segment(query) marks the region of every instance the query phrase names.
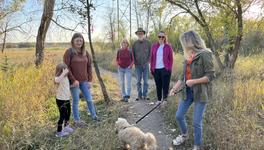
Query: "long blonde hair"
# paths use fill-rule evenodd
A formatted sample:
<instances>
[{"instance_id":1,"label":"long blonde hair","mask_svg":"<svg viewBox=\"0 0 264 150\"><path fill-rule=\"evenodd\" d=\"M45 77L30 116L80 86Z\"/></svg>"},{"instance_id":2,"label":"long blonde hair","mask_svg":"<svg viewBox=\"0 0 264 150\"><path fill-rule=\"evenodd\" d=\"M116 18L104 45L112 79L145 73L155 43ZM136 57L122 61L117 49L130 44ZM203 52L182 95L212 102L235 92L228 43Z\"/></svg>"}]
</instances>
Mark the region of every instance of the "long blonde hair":
<instances>
[{"instance_id":1,"label":"long blonde hair","mask_svg":"<svg viewBox=\"0 0 264 150\"><path fill-rule=\"evenodd\" d=\"M184 51L184 55L185 59L189 60L191 56L193 51L197 53L197 52L206 51L211 51L210 49L206 48L205 42L204 41L197 32L196 32L192 30L188 31L184 33L180 36L180 41Z\"/></svg>"},{"instance_id":2,"label":"long blonde hair","mask_svg":"<svg viewBox=\"0 0 264 150\"><path fill-rule=\"evenodd\" d=\"M73 49L75 54L77 54L77 51L74 47L74 40L77 38L82 38L83 42L83 44L81 48L81 51L84 56L86 55L85 45L85 41L83 36L81 35L83 34L78 33L74 33L71 40L71 45Z\"/></svg>"}]
</instances>

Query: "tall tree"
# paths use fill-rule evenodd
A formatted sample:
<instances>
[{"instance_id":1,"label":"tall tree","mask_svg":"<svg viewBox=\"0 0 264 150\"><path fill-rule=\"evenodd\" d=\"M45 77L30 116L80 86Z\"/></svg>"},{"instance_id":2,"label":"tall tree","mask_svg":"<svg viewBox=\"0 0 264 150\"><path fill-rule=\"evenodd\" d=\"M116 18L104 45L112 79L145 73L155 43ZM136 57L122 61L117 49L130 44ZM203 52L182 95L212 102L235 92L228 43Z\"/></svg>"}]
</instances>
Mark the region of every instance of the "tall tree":
<instances>
[{"instance_id":1,"label":"tall tree","mask_svg":"<svg viewBox=\"0 0 264 150\"><path fill-rule=\"evenodd\" d=\"M114 11L112 7L110 10L109 8L109 11L107 15L107 20L108 18L107 23L106 29L108 40L109 38L112 44L112 50L115 50L115 34L116 30L115 25L116 19L114 15Z\"/></svg>"},{"instance_id":2,"label":"tall tree","mask_svg":"<svg viewBox=\"0 0 264 150\"><path fill-rule=\"evenodd\" d=\"M90 48L94 66L96 75L100 85L106 104L109 104L110 100L106 87L100 73L100 71L96 58L95 50L94 50L91 32L92 24L92 10L95 10L95 8L92 2L92 0L71 0L73 1L68 1L68 4L67 4L69 8L68 11L74 14L76 14L80 17L80 21L83 26L83 27L87 27L88 35L89 46Z\"/></svg>"},{"instance_id":3,"label":"tall tree","mask_svg":"<svg viewBox=\"0 0 264 150\"><path fill-rule=\"evenodd\" d=\"M239 0L225 0L221 1L215 0L196 0L192 1L186 0L166 0L166 1L179 8L183 10L191 16L203 29L206 35L212 51L213 51L214 55L215 55L216 61L220 69L223 70L225 67L230 68L234 68L240 47L243 34L243 14L245 11L250 5L255 0L247 1L247 2ZM211 26L210 28L210 17L214 17L214 14L225 11L226 13L227 9L230 13L229 15L235 16L233 17L236 19L231 21L235 21L235 26L231 29L235 28L236 31L232 37L236 37L235 38L234 42L230 42L232 45L227 53L228 57L227 61L226 66L223 64L219 56L217 49L216 43L213 35L212 28Z\"/></svg>"},{"instance_id":4,"label":"tall tree","mask_svg":"<svg viewBox=\"0 0 264 150\"><path fill-rule=\"evenodd\" d=\"M91 35L91 9L95 8L94 7L91 1L92 0L86 0L86 4L84 3L83 3L86 9L87 13L86 18L87 16L88 30L88 36L90 48L92 54L93 62L96 74L100 84L101 88L104 98L104 99L107 105L110 101L110 98L106 89L105 85L101 76L100 73L99 67L96 60L95 52L93 46Z\"/></svg>"},{"instance_id":5,"label":"tall tree","mask_svg":"<svg viewBox=\"0 0 264 150\"><path fill-rule=\"evenodd\" d=\"M38 29L38 32L36 40L36 50L35 55L36 59L35 62L36 66L38 66L43 62L44 56L44 44L46 36L46 34L48 30L51 20L53 16L53 11L55 3L55 0L45 0L44 3L44 7L42 16L40 25Z\"/></svg>"}]
</instances>

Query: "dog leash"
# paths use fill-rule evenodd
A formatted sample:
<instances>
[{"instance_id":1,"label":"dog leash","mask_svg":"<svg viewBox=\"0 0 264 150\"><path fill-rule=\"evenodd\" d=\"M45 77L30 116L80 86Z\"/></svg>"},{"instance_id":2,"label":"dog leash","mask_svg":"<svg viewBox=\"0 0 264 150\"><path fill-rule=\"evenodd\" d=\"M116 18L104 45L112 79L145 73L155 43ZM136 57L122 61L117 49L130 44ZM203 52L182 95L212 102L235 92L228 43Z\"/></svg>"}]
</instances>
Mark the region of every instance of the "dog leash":
<instances>
[{"instance_id":1,"label":"dog leash","mask_svg":"<svg viewBox=\"0 0 264 150\"><path fill-rule=\"evenodd\" d=\"M143 116L139 119L136 121L136 125L138 123L143 119L149 114L162 104L164 100L163 100L160 102L154 107ZM175 92L174 91L174 95L178 94L180 92L187 87L185 86L183 87L179 90Z\"/></svg>"}]
</instances>

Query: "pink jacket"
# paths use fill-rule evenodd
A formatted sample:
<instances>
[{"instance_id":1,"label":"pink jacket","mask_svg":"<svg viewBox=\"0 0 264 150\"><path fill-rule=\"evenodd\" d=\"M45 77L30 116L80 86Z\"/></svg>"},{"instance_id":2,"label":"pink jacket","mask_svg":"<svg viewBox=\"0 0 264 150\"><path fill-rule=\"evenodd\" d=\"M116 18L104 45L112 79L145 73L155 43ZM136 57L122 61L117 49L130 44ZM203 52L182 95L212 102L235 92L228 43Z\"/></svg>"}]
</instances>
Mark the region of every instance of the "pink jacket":
<instances>
[{"instance_id":1,"label":"pink jacket","mask_svg":"<svg viewBox=\"0 0 264 150\"><path fill-rule=\"evenodd\" d=\"M173 50L171 46L172 45L170 45L166 43L165 44L163 50L163 60L165 68L168 71L172 71L173 61ZM151 60L150 64L151 68L151 72L154 73L156 64L156 61L157 51L160 45L159 43L155 43L152 45L151 52Z\"/></svg>"}]
</instances>

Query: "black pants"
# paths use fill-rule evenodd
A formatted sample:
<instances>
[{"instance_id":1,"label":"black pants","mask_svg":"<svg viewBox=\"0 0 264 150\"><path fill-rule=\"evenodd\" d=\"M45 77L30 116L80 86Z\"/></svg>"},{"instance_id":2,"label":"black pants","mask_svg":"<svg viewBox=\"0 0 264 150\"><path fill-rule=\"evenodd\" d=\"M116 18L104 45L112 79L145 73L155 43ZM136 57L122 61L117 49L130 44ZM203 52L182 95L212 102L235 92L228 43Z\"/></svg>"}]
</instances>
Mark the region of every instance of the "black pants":
<instances>
[{"instance_id":1,"label":"black pants","mask_svg":"<svg viewBox=\"0 0 264 150\"><path fill-rule=\"evenodd\" d=\"M70 100L62 100L56 99L56 102L59 110L60 116L58 123L58 125L57 132L61 132L62 130L63 122L65 127L66 126L67 126L69 122L71 111L71 109Z\"/></svg>"},{"instance_id":2,"label":"black pants","mask_svg":"<svg viewBox=\"0 0 264 150\"><path fill-rule=\"evenodd\" d=\"M169 87L171 75L171 71L168 71L164 68L160 69L155 69L154 74L153 74L156 86L157 96L159 101L163 100L162 99L162 98L165 99L168 97Z\"/></svg>"}]
</instances>

